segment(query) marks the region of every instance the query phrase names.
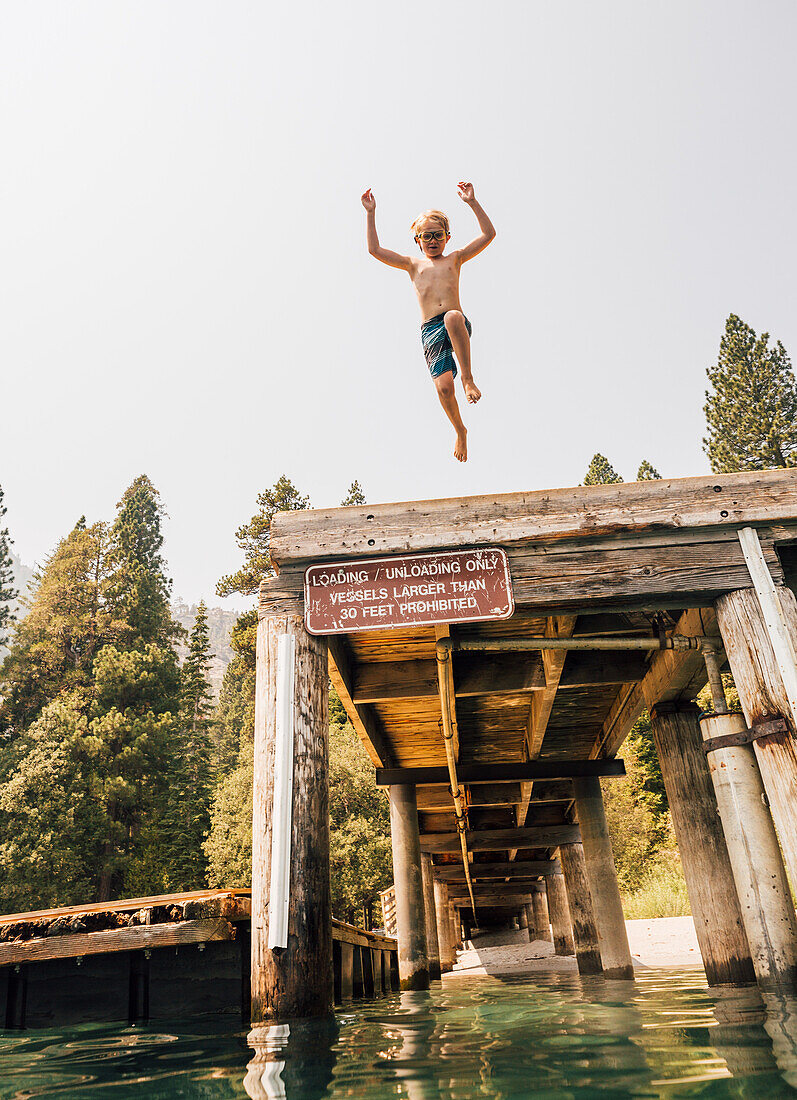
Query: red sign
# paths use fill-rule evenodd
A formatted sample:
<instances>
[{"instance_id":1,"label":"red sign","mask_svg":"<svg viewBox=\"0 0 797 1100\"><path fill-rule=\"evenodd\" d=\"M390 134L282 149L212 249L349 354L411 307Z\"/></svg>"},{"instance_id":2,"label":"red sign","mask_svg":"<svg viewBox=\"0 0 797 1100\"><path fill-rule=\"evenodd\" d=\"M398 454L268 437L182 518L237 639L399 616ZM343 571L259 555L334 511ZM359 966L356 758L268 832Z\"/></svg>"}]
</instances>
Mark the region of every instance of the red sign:
<instances>
[{"instance_id":1,"label":"red sign","mask_svg":"<svg viewBox=\"0 0 797 1100\"><path fill-rule=\"evenodd\" d=\"M398 627L509 618L514 612L514 604L507 556L503 549L483 548L310 566L305 573L305 626L311 634L321 635Z\"/></svg>"}]
</instances>

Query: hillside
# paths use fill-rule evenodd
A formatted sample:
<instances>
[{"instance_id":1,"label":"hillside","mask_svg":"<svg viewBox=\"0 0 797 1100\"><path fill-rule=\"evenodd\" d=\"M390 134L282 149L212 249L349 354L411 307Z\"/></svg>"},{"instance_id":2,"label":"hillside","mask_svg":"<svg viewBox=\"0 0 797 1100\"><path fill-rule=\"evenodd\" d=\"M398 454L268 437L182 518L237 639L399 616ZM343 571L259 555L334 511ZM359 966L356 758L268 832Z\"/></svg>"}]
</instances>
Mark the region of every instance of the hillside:
<instances>
[{"instance_id":1,"label":"hillside","mask_svg":"<svg viewBox=\"0 0 797 1100\"><path fill-rule=\"evenodd\" d=\"M213 655L210 671L210 677L214 695L218 695L225 669L234 655L229 643L231 630L239 616L238 612L215 607L207 610L210 646ZM197 608L196 604L188 604L178 599L172 604L172 612L176 620L189 632L194 625ZM184 644L177 648L181 659L185 657L187 650Z\"/></svg>"}]
</instances>

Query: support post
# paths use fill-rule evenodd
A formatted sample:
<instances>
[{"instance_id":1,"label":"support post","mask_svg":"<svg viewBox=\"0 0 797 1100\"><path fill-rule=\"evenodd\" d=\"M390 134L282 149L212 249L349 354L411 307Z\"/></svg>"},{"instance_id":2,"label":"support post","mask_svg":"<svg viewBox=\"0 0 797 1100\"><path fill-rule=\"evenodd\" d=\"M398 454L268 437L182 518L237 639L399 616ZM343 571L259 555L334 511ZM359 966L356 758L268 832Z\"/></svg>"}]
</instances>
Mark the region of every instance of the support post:
<instances>
[{"instance_id":1,"label":"support post","mask_svg":"<svg viewBox=\"0 0 797 1100\"><path fill-rule=\"evenodd\" d=\"M575 954L575 946L564 878L562 874L546 875L545 880L548 907L551 923L555 955L566 956Z\"/></svg>"},{"instance_id":2,"label":"support post","mask_svg":"<svg viewBox=\"0 0 797 1100\"><path fill-rule=\"evenodd\" d=\"M391 834L395 890L400 986L402 990L429 989L429 966L426 937L426 922L422 876L416 790L415 785L393 785L389 787Z\"/></svg>"},{"instance_id":3,"label":"support post","mask_svg":"<svg viewBox=\"0 0 797 1100\"><path fill-rule=\"evenodd\" d=\"M697 706L691 702L658 703L650 711L651 725L679 849L697 936L709 985L753 982L755 976L728 852L708 763L703 748Z\"/></svg>"},{"instance_id":4,"label":"support post","mask_svg":"<svg viewBox=\"0 0 797 1100\"><path fill-rule=\"evenodd\" d=\"M795 722L789 695L773 647L771 634L754 588L729 592L717 601L716 613L725 649L748 726L778 717L786 721L790 731L771 734L754 740L753 747L792 884L797 884L797 748ZM790 588L773 586L772 600L777 602L782 614L781 627L797 649L797 600ZM786 661L791 660L787 653L781 653L780 658L788 679Z\"/></svg>"},{"instance_id":5,"label":"support post","mask_svg":"<svg viewBox=\"0 0 797 1100\"><path fill-rule=\"evenodd\" d=\"M534 913L531 899L529 902L524 905L525 923L529 942L533 942L535 938Z\"/></svg>"},{"instance_id":6,"label":"support post","mask_svg":"<svg viewBox=\"0 0 797 1100\"><path fill-rule=\"evenodd\" d=\"M541 940L550 942L552 940L547 902L544 887L541 883L532 893L532 903L535 933L535 938Z\"/></svg>"},{"instance_id":7,"label":"support post","mask_svg":"<svg viewBox=\"0 0 797 1100\"><path fill-rule=\"evenodd\" d=\"M574 780L574 792L582 839L604 973L607 977L619 979L633 979L633 967L605 812L600 781L595 777Z\"/></svg>"},{"instance_id":8,"label":"support post","mask_svg":"<svg viewBox=\"0 0 797 1100\"><path fill-rule=\"evenodd\" d=\"M451 923L449 917L448 885L444 882L435 880L434 885L436 919L441 972L451 971L454 961Z\"/></svg>"},{"instance_id":9,"label":"support post","mask_svg":"<svg viewBox=\"0 0 797 1100\"><path fill-rule=\"evenodd\" d=\"M297 614L265 617L258 622L253 789L253 825L251 927L251 1019L253 1025L286 1018L321 1016L331 1012L333 997L333 973L329 860L328 765L328 676L326 640L306 634L302 619ZM269 947L275 757L278 729L284 729L286 720L293 725L292 775L287 788L289 849L279 854L288 859L287 946ZM282 643L282 652L293 649L293 675L284 676L284 659L279 663L280 635L294 638L289 647ZM283 698L291 685L291 698Z\"/></svg>"},{"instance_id":10,"label":"support post","mask_svg":"<svg viewBox=\"0 0 797 1100\"><path fill-rule=\"evenodd\" d=\"M753 749L748 743L717 748L709 753L709 765L751 955L757 979L762 987L793 992L797 984L797 923L774 825L767 806L763 785ZM706 716L700 719L704 740L738 733L746 727L743 715L726 713Z\"/></svg>"},{"instance_id":11,"label":"support post","mask_svg":"<svg viewBox=\"0 0 797 1100\"><path fill-rule=\"evenodd\" d=\"M527 929L530 927L528 909L528 905L524 904L518 912L518 925L520 930Z\"/></svg>"},{"instance_id":12,"label":"support post","mask_svg":"<svg viewBox=\"0 0 797 1100\"><path fill-rule=\"evenodd\" d=\"M440 980L441 974L441 965L435 905L434 881L431 855L421 854L421 864L424 898L424 908L430 980Z\"/></svg>"},{"instance_id":13,"label":"support post","mask_svg":"<svg viewBox=\"0 0 797 1100\"><path fill-rule=\"evenodd\" d=\"M603 972L600 950L584 856L584 851L581 841L560 845L559 852L571 918L576 957L579 973L583 975L598 974Z\"/></svg>"}]
</instances>

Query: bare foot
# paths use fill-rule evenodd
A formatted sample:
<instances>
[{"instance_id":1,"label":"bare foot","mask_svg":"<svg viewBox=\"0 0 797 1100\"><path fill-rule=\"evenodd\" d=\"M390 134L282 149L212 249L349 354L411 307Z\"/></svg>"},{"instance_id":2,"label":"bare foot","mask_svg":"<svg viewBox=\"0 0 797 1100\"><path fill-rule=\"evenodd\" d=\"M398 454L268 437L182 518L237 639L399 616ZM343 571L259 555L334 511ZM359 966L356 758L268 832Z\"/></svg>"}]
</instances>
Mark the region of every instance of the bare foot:
<instances>
[{"instance_id":1,"label":"bare foot","mask_svg":"<svg viewBox=\"0 0 797 1100\"><path fill-rule=\"evenodd\" d=\"M467 381L463 381L463 388L469 403L474 404L478 402L481 397L481 392L472 380Z\"/></svg>"},{"instance_id":2,"label":"bare foot","mask_svg":"<svg viewBox=\"0 0 797 1100\"><path fill-rule=\"evenodd\" d=\"M467 431L464 427L461 432L458 431L455 445L454 454L455 457L458 461L463 462L467 461Z\"/></svg>"}]
</instances>

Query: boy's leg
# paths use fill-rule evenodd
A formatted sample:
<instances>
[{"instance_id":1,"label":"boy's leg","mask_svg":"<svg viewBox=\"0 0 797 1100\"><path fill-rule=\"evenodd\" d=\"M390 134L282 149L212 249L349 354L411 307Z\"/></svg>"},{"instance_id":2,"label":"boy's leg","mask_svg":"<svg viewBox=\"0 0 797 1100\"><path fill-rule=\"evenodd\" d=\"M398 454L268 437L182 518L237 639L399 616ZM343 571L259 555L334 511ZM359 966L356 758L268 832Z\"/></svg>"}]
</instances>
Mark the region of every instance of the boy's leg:
<instances>
[{"instance_id":1,"label":"boy's leg","mask_svg":"<svg viewBox=\"0 0 797 1100\"><path fill-rule=\"evenodd\" d=\"M470 338L463 314L457 310L450 310L445 314L444 323L452 344L453 350L461 370L463 387L469 403L477 403L481 396L481 392L474 384L471 367Z\"/></svg>"},{"instance_id":2,"label":"boy's leg","mask_svg":"<svg viewBox=\"0 0 797 1100\"><path fill-rule=\"evenodd\" d=\"M457 435L454 454L457 459L463 462L467 460L467 431L462 421L455 393L454 377L451 371L447 371L441 375L433 379L437 390L440 401L448 417L455 429Z\"/></svg>"}]
</instances>

